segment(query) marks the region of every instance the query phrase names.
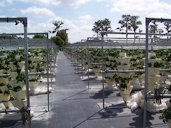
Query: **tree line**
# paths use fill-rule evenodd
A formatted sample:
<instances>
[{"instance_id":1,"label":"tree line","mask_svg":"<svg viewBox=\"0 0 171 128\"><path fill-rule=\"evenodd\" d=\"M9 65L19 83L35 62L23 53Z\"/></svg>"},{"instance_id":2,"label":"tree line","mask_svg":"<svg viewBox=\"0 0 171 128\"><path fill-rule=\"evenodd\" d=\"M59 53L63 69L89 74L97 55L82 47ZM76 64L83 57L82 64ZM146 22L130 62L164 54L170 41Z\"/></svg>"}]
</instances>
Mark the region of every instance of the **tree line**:
<instances>
[{"instance_id":1,"label":"tree line","mask_svg":"<svg viewBox=\"0 0 171 128\"><path fill-rule=\"evenodd\" d=\"M135 37L136 33L140 33L143 31L140 28L140 27L142 24L143 23L139 20L139 16L133 16L129 14L127 15L123 14L125 15L122 15L120 20L117 22L121 25L115 29L117 29L117 30L121 31L125 31L126 35L126 40L128 37L128 32L131 31L134 33L134 43L135 41ZM102 34L101 36L101 31L112 31L111 25L111 21L107 18L104 19L95 21L93 26L92 31L94 31L96 34L97 38L104 36ZM149 33L155 33L162 34L165 30L168 35L171 31L171 23L167 22L164 22L164 29L158 28L159 27L157 23L156 22L152 22L149 26ZM168 36L167 37L168 39Z\"/></svg>"},{"instance_id":2,"label":"tree line","mask_svg":"<svg viewBox=\"0 0 171 128\"><path fill-rule=\"evenodd\" d=\"M118 22L120 26L116 28L116 30L123 31L125 31L126 35L126 40L128 37L128 32L132 31L134 34L134 41L135 43L136 33L140 33L143 31L139 28L142 24L143 23L139 20L139 16L133 16L129 14L127 15L126 16L125 14L121 16L121 18ZM53 22L54 28L51 32L50 30L49 32L54 35L50 38L61 48L69 43L68 40L68 35L67 31L70 30L67 28L63 29L64 22L58 20ZM105 19L98 20L94 22L92 29L92 31L96 33L96 37L99 38L103 38L101 37L105 35L101 35L101 31L112 31L111 22L108 18L103 18ZM163 29L159 28L158 24L156 22L152 22L149 26L149 33L156 33L161 34L165 32L167 34L171 33L171 23L169 22L165 22L163 23L164 27ZM5 33L0 35L0 39L15 39L22 38L15 35L5 35ZM32 37L35 38L46 38L45 35L40 34L36 34ZM154 38L157 36L153 35ZM149 36L152 37L152 35ZM169 38L169 36L166 37Z\"/></svg>"}]
</instances>

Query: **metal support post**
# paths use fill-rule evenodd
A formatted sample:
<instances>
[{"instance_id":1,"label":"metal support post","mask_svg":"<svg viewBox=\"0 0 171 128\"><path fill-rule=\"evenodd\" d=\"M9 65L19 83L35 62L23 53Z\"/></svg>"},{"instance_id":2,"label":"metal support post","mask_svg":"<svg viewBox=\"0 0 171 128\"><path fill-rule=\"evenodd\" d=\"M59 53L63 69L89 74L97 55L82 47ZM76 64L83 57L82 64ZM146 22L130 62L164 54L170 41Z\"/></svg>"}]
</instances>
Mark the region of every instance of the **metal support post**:
<instances>
[{"instance_id":1,"label":"metal support post","mask_svg":"<svg viewBox=\"0 0 171 128\"><path fill-rule=\"evenodd\" d=\"M105 92L104 88L105 90L104 83L104 62L102 62L102 86L103 92L102 90L103 103L103 110L105 107ZM103 38L104 36L102 32L102 48L101 46L102 50L102 56L104 55L103 48L104 50L103 45L104 41Z\"/></svg>"},{"instance_id":2,"label":"metal support post","mask_svg":"<svg viewBox=\"0 0 171 128\"><path fill-rule=\"evenodd\" d=\"M147 103L148 97L147 99L148 84L148 55L149 49L148 44L149 46L148 41L148 34L149 36L148 27L150 22L152 21L161 22L166 21L171 22L171 19L154 18L146 18L145 20L146 32L146 36L145 51L146 49L145 56L146 60L145 61L145 81L144 96L144 111L143 124L143 128L146 128L147 118L147 110L146 112L147 108Z\"/></svg>"},{"instance_id":3,"label":"metal support post","mask_svg":"<svg viewBox=\"0 0 171 128\"><path fill-rule=\"evenodd\" d=\"M148 84L148 50L149 52L148 45L148 29L149 21L147 17L145 21L146 29L146 37L145 50L146 50L145 55L145 59L146 57L145 62L145 83L144 87L145 85L144 92L144 111L143 124L143 128L146 128L147 116L147 110L146 112L147 108L147 98Z\"/></svg>"},{"instance_id":4,"label":"metal support post","mask_svg":"<svg viewBox=\"0 0 171 128\"><path fill-rule=\"evenodd\" d=\"M88 44L87 42L86 56L87 56L88 69L88 89L90 89L90 82L89 78L91 77L89 77L90 73L89 70L90 66L90 62L89 58L90 60L89 56L88 47L89 49Z\"/></svg>"},{"instance_id":5,"label":"metal support post","mask_svg":"<svg viewBox=\"0 0 171 128\"><path fill-rule=\"evenodd\" d=\"M47 40L47 93L48 107L48 112L49 110L49 45Z\"/></svg>"}]
</instances>

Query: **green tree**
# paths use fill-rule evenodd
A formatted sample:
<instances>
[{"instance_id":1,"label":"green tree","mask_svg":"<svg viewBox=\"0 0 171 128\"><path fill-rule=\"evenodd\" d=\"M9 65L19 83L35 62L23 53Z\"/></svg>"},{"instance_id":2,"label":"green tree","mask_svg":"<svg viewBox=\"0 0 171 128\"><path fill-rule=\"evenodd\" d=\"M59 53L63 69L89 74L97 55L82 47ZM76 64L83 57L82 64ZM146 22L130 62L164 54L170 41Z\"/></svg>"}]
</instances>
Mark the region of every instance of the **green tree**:
<instances>
[{"instance_id":1,"label":"green tree","mask_svg":"<svg viewBox=\"0 0 171 128\"><path fill-rule=\"evenodd\" d=\"M140 24L141 26L142 24L142 22L138 20L139 16L131 16L131 20L130 18L131 22L130 24L132 29L133 29L134 35L134 44L135 42L135 38L136 32L138 29Z\"/></svg>"},{"instance_id":2,"label":"green tree","mask_svg":"<svg viewBox=\"0 0 171 128\"><path fill-rule=\"evenodd\" d=\"M151 34L156 34L158 31L158 23L157 25L155 21L152 21L149 25L149 32L151 40L151 44L153 44L155 40L156 36L157 35L153 35ZM153 45L151 45L151 50L153 50Z\"/></svg>"},{"instance_id":3,"label":"green tree","mask_svg":"<svg viewBox=\"0 0 171 128\"><path fill-rule=\"evenodd\" d=\"M6 35L6 33L4 33L0 35L0 39L16 39L19 38L15 35Z\"/></svg>"},{"instance_id":4,"label":"green tree","mask_svg":"<svg viewBox=\"0 0 171 128\"><path fill-rule=\"evenodd\" d=\"M171 32L171 23L169 22L164 22L164 27L167 33L168 34ZM167 35L167 40L169 36Z\"/></svg>"},{"instance_id":5,"label":"green tree","mask_svg":"<svg viewBox=\"0 0 171 128\"><path fill-rule=\"evenodd\" d=\"M58 31L56 36L58 36L64 41L64 45L66 45L68 42L68 35L67 31L66 33L67 29L63 29Z\"/></svg>"},{"instance_id":6,"label":"green tree","mask_svg":"<svg viewBox=\"0 0 171 128\"><path fill-rule=\"evenodd\" d=\"M125 28L126 36L126 42L127 44L128 32L130 29L131 31L131 15L122 15L121 17L122 19L118 21L120 22L118 22L121 26L116 29L118 29L123 30L121 29Z\"/></svg>"},{"instance_id":7,"label":"green tree","mask_svg":"<svg viewBox=\"0 0 171 128\"><path fill-rule=\"evenodd\" d=\"M92 31L94 31L97 35L98 38L100 34L101 37L103 37L103 34L102 36L100 32L103 31L107 31L111 29L111 21L109 19L105 18L106 19L96 21L95 23L94 21L94 27L93 25Z\"/></svg>"},{"instance_id":8,"label":"green tree","mask_svg":"<svg viewBox=\"0 0 171 128\"><path fill-rule=\"evenodd\" d=\"M58 45L60 49L64 46L65 42L58 36L55 36L51 38L54 42L54 44L55 42L57 46Z\"/></svg>"},{"instance_id":9,"label":"green tree","mask_svg":"<svg viewBox=\"0 0 171 128\"><path fill-rule=\"evenodd\" d=\"M149 33L154 34L158 32L158 24L155 23L157 22L152 22L149 26Z\"/></svg>"},{"instance_id":10,"label":"green tree","mask_svg":"<svg viewBox=\"0 0 171 128\"><path fill-rule=\"evenodd\" d=\"M58 21L54 21L53 24L55 26L55 30L54 28L53 33L57 32L55 33L57 33L61 27L63 27L64 22L59 20Z\"/></svg>"},{"instance_id":11,"label":"green tree","mask_svg":"<svg viewBox=\"0 0 171 128\"><path fill-rule=\"evenodd\" d=\"M46 36L42 34L35 34L33 37L33 39L38 38L46 38L48 37L44 37Z\"/></svg>"},{"instance_id":12,"label":"green tree","mask_svg":"<svg viewBox=\"0 0 171 128\"><path fill-rule=\"evenodd\" d=\"M95 22L93 27L92 30L93 31L96 33L98 39L99 35L100 29L100 20L99 20Z\"/></svg>"},{"instance_id":13,"label":"green tree","mask_svg":"<svg viewBox=\"0 0 171 128\"><path fill-rule=\"evenodd\" d=\"M65 46L68 42L68 35L67 30L69 29L60 29L63 27L64 23L63 21L54 21L53 24L55 27L55 28L52 32L52 33L56 33L54 37L52 37L52 40L58 45L60 46L58 47L62 47Z\"/></svg>"}]
</instances>

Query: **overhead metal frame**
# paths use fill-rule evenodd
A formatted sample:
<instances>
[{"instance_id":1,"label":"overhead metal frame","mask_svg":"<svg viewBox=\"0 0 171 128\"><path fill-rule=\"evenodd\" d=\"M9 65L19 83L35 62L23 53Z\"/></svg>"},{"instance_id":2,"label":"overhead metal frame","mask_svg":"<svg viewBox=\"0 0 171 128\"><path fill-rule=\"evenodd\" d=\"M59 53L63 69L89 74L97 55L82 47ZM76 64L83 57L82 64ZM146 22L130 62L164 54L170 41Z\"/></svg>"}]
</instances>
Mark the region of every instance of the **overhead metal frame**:
<instances>
[{"instance_id":1,"label":"overhead metal frame","mask_svg":"<svg viewBox=\"0 0 171 128\"><path fill-rule=\"evenodd\" d=\"M50 75L49 77L51 68L50 63L50 54L51 53L47 52L47 57L46 55L47 59L47 74L46 72L47 78L47 107L48 105L47 111L49 111L50 107L50 94L49 96L50 93L50 89L49 91L50 83L49 85L50 81ZM27 35L31 35L40 34L47 35L45 37L48 39L49 37L49 34L46 32L37 32L35 33L27 33ZM1 35L25 35L22 33L8 33L6 34L0 34ZM47 50L49 50L49 48L52 48L52 41L50 45L49 42L47 39L46 43ZM32 75L30 73L27 75ZM42 75L45 75L43 72ZM52 80L51 78L51 82L52 84ZM27 47L29 47L28 44Z\"/></svg>"},{"instance_id":2,"label":"overhead metal frame","mask_svg":"<svg viewBox=\"0 0 171 128\"><path fill-rule=\"evenodd\" d=\"M151 21L162 22L166 21L171 22L171 19L155 18L146 18L146 32L144 33L137 33L136 34L141 35L145 35L145 43L141 45L145 46L145 48L142 48L146 50L145 55L145 79L144 77L145 81L144 96L145 101L144 99L144 109L143 124L143 128L146 128L147 116L146 112L147 110L147 99L155 99L155 95L147 95L148 81L148 55L149 45L153 45L154 44L149 44L149 40L148 36L151 35L159 35L166 36L171 35L171 34L166 34L168 33L163 34L149 33L148 28L148 26ZM103 36L102 37L102 39L97 39L93 37L89 37L86 39L88 40L83 42L82 47L85 46L86 48L87 44L89 47L93 46L96 46L98 44L99 47L101 44L101 48L103 51L105 44L106 46ZM120 32L104 31L106 32L101 32L102 35L110 34L135 34L135 33L130 33ZM171 95L167 94L164 94L160 97L163 98L171 98ZM67 47L73 47L77 46L77 47L79 46L79 42L76 43L69 46ZM109 72L114 72L116 73L121 71L106 71L106 73ZM105 108L104 100L105 100L103 95L103 108ZM135 46L139 46L138 44L134 44L136 45L132 45ZM166 45L164 45L160 44L162 45L159 44L159 46L164 46ZM103 82L102 84L103 88L104 88ZM105 71L101 71L104 73L105 73ZM93 44L93 43L97 43L94 45ZM122 71L120 72L124 72L126 71ZM167 44L166 46L168 45L170 44ZM130 45L129 43L128 45ZM125 46L127 46L126 44ZM128 72L130 72L129 70Z\"/></svg>"},{"instance_id":3,"label":"overhead metal frame","mask_svg":"<svg viewBox=\"0 0 171 128\"><path fill-rule=\"evenodd\" d=\"M15 22L17 26L18 23L22 23L24 27L24 33L10 33L0 34L1 35L23 35L24 37L24 50L25 62L25 66L26 82L26 92L27 104L26 108L29 113L29 117L30 115L30 101L29 84L29 75L32 75L36 73L30 74L32 73L28 73L28 46L29 48L28 44L28 40L27 35L43 34L47 36L46 37L48 40L49 36L48 33L44 32L31 33L27 33L27 18L23 17L19 18L0 18L0 22L6 21L9 22ZM48 112L50 108L50 99L49 92L50 94L49 88L50 78L50 74L49 70L50 71L52 66L49 64L51 64L50 57L50 53L47 53L47 73L38 73L36 74L46 75L47 77L47 103L48 109L47 107L48 111L47 109ZM0 113L9 113L9 112L11 113L20 112L20 110L3 110L5 111L0 111ZM52 48L53 48L53 43L51 40L50 42L47 40L47 49ZM31 120L29 123L29 127L31 127ZM52 78L51 81L52 83ZM1 75L3 75L2 73Z\"/></svg>"},{"instance_id":4,"label":"overhead metal frame","mask_svg":"<svg viewBox=\"0 0 171 128\"><path fill-rule=\"evenodd\" d=\"M155 18L146 18L145 21L146 32L146 36L145 51L145 81L144 96L144 112L143 116L144 114L143 121L143 128L146 128L147 122L147 100L152 98L150 97L152 96L147 96L148 86L148 61L149 63L148 59L149 45L149 40L148 36L150 35L149 30L149 26L150 22L154 21L157 22L161 22L161 23L165 21L170 22L171 22L171 19ZM171 96L169 96L170 97L171 99ZM163 98L165 98L164 96ZM154 96L153 97L154 99Z\"/></svg>"},{"instance_id":5,"label":"overhead metal frame","mask_svg":"<svg viewBox=\"0 0 171 128\"><path fill-rule=\"evenodd\" d=\"M0 22L2 23L3 22L8 23L12 22L16 24L16 25L20 23L23 24L24 30L24 48L25 64L25 70L26 80L25 78L26 82L26 93L27 105L26 107L28 111L29 117L30 115L30 99L29 88L29 84L28 69L28 46L27 31L27 17L19 17L11 18L7 17L5 18L0 18ZM29 122L29 127L31 128L31 119Z\"/></svg>"}]
</instances>

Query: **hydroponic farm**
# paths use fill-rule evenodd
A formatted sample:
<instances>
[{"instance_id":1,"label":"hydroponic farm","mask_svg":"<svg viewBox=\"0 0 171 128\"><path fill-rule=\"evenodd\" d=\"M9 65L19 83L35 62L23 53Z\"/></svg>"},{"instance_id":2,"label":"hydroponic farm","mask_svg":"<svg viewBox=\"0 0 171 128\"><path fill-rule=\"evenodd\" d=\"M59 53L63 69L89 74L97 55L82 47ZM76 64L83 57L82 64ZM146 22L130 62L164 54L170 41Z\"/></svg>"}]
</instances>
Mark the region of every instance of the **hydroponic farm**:
<instances>
[{"instance_id":1,"label":"hydroponic farm","mask_svg":"<svg viewBox=\"0 0 171 128\"><path fill-rule=\"evenodd\" d=\"M0 22L22 24L23 26L23 33L12 33L0 34L0 36L9 37L0 39L0 127L5 128L69 128L123 128L171 128L171 76L171 43L170 33L157 33L149 31L150 24L162 26L165 23L171 23L171 19L151 18L146 18L145 26L146 32L137 33L106 31L100 31L100 37L89 37L73 44L68 44L63 47L55 44L53 38L49 39L49 33L27 33L27 17L19 17L17 18L0 18ZM29 38L36 34L43 35L43 38ZM10 38L12 36L20 36L20 38Z\"/></svg>"},{"instance_id":2,"label":"hydroponic farm","mask_svg":"<svg viewBox=\"0 0 171 128\"><path fill-rule=\"evenodd\" d=\"M27 33L27 18L1 18L0 21L7 22L15 22L17 21L24 25L24 33L19 33L1 34L2 38L4 36L8 38L0 40L0 58L1 62L0 63L1 67L0 72L0 102L1 100L0 107L0 119L8 121L3 124L3 122L1 127L14 127L10 124L10 120L19 122L17 121L23 122L18 126L31 127L31 118L38 115L38 113L43 112L49 112L50 108L50 94L52 90L53 83L56 81L54 76L56 71L56 57L58 52L58 48L55 43L48 38L48 33ZM30 36L36 34L40 34L44 36L44 38L38 39L28 39L27 36L30 35ZM12 36L20 36L20 38L11 39Z\"/></svg>"}]
</instances>

